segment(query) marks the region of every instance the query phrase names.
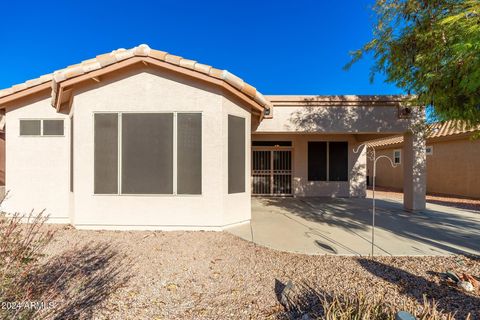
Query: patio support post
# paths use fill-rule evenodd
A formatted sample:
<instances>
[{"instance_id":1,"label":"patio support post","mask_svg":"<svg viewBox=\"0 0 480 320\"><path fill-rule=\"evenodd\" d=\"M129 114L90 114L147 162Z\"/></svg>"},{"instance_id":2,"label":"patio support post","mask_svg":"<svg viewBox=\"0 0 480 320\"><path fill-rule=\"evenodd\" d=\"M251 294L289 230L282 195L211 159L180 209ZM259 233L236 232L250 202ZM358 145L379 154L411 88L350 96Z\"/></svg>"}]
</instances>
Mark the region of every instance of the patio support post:
<instances>
[{"instance_id":1,"label":"patio support post","mask_svg":"<svg viewBox=\"0 0 480 320\"><path fill-rule=\"evenodd\" d=\"M404 187L404 199L403 197L404 208L411 211L424 210L426 206L426 164L425 141L422 133L418 133L406 132L404 135L403 161L404 175L403 179Z\"/></svg>"},{"instance_id":2,"label":"patio support post","mask_svg":"<svg viewBox=\"0 0 480 320\"><path fill-rule=\"evenodd\" d=\"M353 152L351 158L352 163L351 165L352 169L349 175L350 185L350 197L366 197L366 190L367 186L366 182L367 160L367 148L366 144L361 144L355 146L357 153Z\"/></svg>"}]
</instances>

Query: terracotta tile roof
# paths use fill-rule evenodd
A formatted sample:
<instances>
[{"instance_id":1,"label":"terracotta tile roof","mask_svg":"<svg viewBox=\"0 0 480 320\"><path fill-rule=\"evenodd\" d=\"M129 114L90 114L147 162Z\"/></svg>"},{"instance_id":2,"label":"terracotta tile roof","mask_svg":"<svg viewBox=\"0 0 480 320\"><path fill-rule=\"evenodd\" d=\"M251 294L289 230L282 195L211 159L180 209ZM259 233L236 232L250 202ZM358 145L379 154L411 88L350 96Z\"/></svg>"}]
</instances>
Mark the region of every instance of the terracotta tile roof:
<instances>
[{"instance_id":1,"label":"terracotta tile roof","mask_svg":"<svg viewBox=\"0 0 480 320\"><path fill-rule=\"evenodd\" d=\"M35 79L29 80L23 83L12 86L12 87L1 90L0 91L0 98L22 91L29 88L34 87L47 82L51 81L53 78L53 74L47 74L39 77Z\"/></svg>"},{"instance_id":2,"label":"terracotta tile roof","mask_svg":"<svg viewBox=\"0 0 480 320\"><path fill-rule=\"evenodd\" d=\"M392 137L373 140L368 142L369 145L375 147L380 147L392 145L392 146L395 145L403 143L403 136L396 136Z\"/></svg>"},{"instance_id":3,"label":"terracotta tile roof","mask_svg":"<svg viewBox=\"0 0 480 320\"><path fill-rule=\"evenodd\" d=\"M462 121L457 120L455 121L438 122L430 125L429 126L428 138L434 138L453 135L466 133L473 132L480 130L480 127L473 127L467 128L466 123Z\"/></svg>"},{"instance_id":4,"label":"terracotta tile roof","mask_svg":"<svg viewBox=\"0 0 480 320\"><path fill-rule=\"evenodd\" d=\"M472 133L480 130L480 126L467 128L467 126L465 122L457 120L449 120L451 121L439 122L428 125L427 132L427 139L430 139L444 137L458 135L468 133ZM397 145L403 143L403 136L395 136L386 138L374 140L369 142L369 144L375 147L380 147L392 145Z\"/></svg>"},{"instance_id":5,"label":"terracotta tile roof","mask_svg":"<svg viewBox=\"0 0 480 320\"><path fill-rule=\"evenodd\" d=\"M130 49L118 49L106 54L99 55L92 59L86 60L82 62L40 77L11 87L0 91L0 98L8 96L13 94L51 81L52 85L52 105L55 105L56 93L58 89L58 84L64 81L102 68L133 57L148 57L198 72L224 81L244 94L261 106L268 109L271 107L271 103L259 92L252 86L243 81L242 79L225 70L217 69L211 66L199 63L193 60L186 59L182 57L173 55L162 51L152 49L147 45L143 44Z\"/></svg>"}]
</instances>

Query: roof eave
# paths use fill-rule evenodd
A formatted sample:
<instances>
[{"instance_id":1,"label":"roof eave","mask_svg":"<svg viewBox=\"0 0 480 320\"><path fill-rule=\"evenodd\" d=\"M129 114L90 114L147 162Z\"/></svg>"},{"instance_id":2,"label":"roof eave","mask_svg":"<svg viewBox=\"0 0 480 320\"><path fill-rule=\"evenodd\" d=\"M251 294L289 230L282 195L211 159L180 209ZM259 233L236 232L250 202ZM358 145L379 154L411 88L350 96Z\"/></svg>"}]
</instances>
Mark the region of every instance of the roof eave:
<instances>
[{"instance_id":1,"label":"roof eave","mask_svg":"<svg viewBox=\"0 0 480 320\"><path fill-rule=\"evenodd\" d=\"M129 49L120 49L107 53L55 72L23 83L4 90L0 91L0 108L3 102L9 102L29 94L43 90L51 86L52 106L59 112L64 105L71 104L72 86L87 79L95 79L99 76L126 66L140 62L153 65L197 78L215 84L247 104L252 112L259 113L261 117L265 117L265 111L272 108L271 102L253 87L238 77L225 70L220 70L208 65L202 64L196 61L173 55L166 52L151 49L146 45L142 45Z\"/></svg>"},{"instance_id":2,"label":"roof eave","mask_svg":"<svg viewBox=\"0 0 480 320\"><path fill-rule=\"evenodd\" d=\"M169 63L148 57L141 57L135 56L110 65L103 68L67 79L58 83L52 82L52 105L58 112L66 105L70 105L69 100L71 97L64 95L66 90L70 90L77 84L87 81L95 81L104 75L110 73L117 71L126 67L135 65L141 63L184 75L208 83L215 85L219 87L226 92L233 95L249 106L263 117L266 108L239 90L223 80L209 76L200 72L193 70L189 70L182 67L173 65Z\"/></svg>"},{"instance_id":3,"label":"roof eave","mask_svg":"<svg viewBox=\"0 0 480 320\"><path fill-rule=\"evenodd\" d=\"M51 88L51 81L50 81L31 87L27 88L23 90L15 92L9 95L4 96L0 98L0 109L3 109L8 106L8 104L14 101L37 93Z\"/></svg>"},{"instance_id":4,"label":"roof eave","mask_svg":"<svg viewBox=\"0 0 480 320\"><path fill-rule=\"evenodd\" d=\"M404 95L327 95L281 95L267 95L266 98L271 102L273 106L349 106L397 106L408 99L408 96Z\"/></svg>"}]
</instances>

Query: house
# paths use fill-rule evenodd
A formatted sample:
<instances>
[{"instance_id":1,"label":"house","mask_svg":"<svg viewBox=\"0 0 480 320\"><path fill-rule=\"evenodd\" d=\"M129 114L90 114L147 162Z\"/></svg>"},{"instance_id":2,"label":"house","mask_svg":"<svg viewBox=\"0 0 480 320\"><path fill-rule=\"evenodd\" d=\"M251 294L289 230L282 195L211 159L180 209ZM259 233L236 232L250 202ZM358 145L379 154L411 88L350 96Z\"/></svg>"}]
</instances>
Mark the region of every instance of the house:
<instances>
[{"instance_id":1,"label":"house","mask_svg":"<svg viewBox=\"0 0 480 320\"><path fill-rule=\"evenodd\" d=\"M475 198L480 198L480 172L478 168L480 156L480 139L472 139L472 135L480 130L476 128L467 128L465 124L456 120L429 124L426 136L427 192L448 195ZM376 178L376 185L399 190L403 189L404 149L402 136L397 136L370 142L375 147L377 155L386 155L395 161L396 167L392 167L387 161L377 161ZM367 176L371 177L373 173L373 162L368 158Z\"/></svg>"},{"instance_id":2,"label":"house","mask_svg":"<svg viewBox=\"0 0 480 320\"><path fill-rule=\"evenodd\" d=\"M220 230L228 226L249 222L251 215L251 195L364 197L366 193L366 170L365 141L400 134L405 136L405 208L418 211L425 207L424 165L425 154L423 138L410 130L423 116L421 109L401 107L401 96L266 96L230 72L141 45L128 50L120 49L0 91L0 103L6 138L6 189L10 193L2 205L4 211L26 213L46 209L51 222L70 223L79 228Z\"/></svg>"}]
</instances>

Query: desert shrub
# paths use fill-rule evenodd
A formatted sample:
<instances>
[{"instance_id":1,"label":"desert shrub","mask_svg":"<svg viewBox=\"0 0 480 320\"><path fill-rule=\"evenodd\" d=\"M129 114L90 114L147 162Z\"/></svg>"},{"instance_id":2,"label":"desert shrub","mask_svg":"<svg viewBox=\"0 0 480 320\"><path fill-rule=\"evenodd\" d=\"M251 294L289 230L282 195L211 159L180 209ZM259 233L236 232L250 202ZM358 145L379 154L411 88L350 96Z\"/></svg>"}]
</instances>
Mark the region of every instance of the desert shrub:
<instances>
[{"instance_id":1,"label":"desert shrub","mask_svg":"<svg viewBox=\"0 0 480 320\"><path fill-rule=\"evenodd\" d=\"M17 214L11 215L0 213L0 314L1 319L14 318L31 318L35 312L35 308L31 306L24 307L25 303L30 302L40 302L42 297L34 296L34 285L26 279L37 270L45 248L52 239L53 235L52 231L46 230L42 227L48 217L42 212L38 214L22 215Z\"/></svg>"},{"instance_id":2,"label":"desert shrub","mask_svg":"<svg viewBox=\"0 0 480 320\"><path fill-rule=\"evenodd\" d=\"M299 284L295 286L286 285L292 289L283 290L279 295L279 300L285 311L278 315L278 319L312 319L335 320L395 320L395 314L399 311L406 311L412 314L419 320L451 320L455 319L455 315L440 311L435 301L430 301L424 296L422 304L414 302L398 304L394 305L381 296L366 295L360 292L352 295L345 295L332 293L328 293L316 289L306 284Z\"/></svg>"},{"instance_id":3,"label":"desert shrub","mask_svg":"<svg viewBox=\"0 0 480 320\"><path fill-rule=\"evenodd\" d=\"M42 212L38 214L25 216L0 214L0 319L92 319L97 306L106 301L110 295L125 284L131 276L128 271L131 261L124 255L119 255L115 249L115 244L90 242L82 245L73 245L58 254L46 257L44 253L47 245L51 242L54 236L53 228L48 228L44 225L48 217Z\"/></svg>"},{"instance_id":4,"label":"desert shrub","mask_svg":"<svg viewBox=\"0 0 480 320\"><path fill-rule=\"evenodd\" d=\"M317 317L322 319L329 320L395 320L395 314L400 310L406 311L410 313L420 320L453 320L454 316L450 314L443 314L438 311L435 301L430 302L425 298L422 306L415 307L411 305L404 305L400 307L395 307L379 298L374 297L370 298L362 295L344 297L335 295L330 297L323 297L322 302L323 315Z\"/></svg>"}]
</instances>

